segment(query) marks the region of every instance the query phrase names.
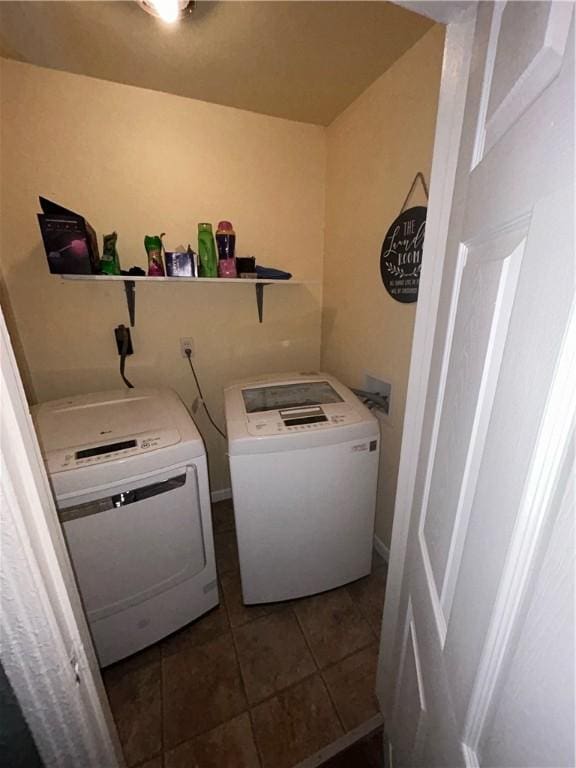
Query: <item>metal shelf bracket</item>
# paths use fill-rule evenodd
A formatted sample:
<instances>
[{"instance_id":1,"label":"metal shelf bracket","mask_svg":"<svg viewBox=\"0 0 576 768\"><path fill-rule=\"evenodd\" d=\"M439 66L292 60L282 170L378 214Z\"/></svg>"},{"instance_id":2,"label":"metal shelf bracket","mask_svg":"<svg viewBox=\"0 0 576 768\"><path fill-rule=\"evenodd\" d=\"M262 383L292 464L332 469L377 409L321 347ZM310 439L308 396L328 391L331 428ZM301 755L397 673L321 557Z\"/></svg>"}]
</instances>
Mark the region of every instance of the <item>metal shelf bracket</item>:
<instances>
[{"instance_id":1,"label":"metal shelf bracket","mask_svg":"<svg viewBox=\"0 0 576 768\"><path fill-rule=\"evenodd\" d=\"M257 306L259 322L262 323L263 321L263 306L264 288L267 283L256 283L255 288L256 292Z\"/></svg>"},{"instance_id":2,"label":"metal shelf bracket","mask_svg":"<svg viewBox=\"0 0 576 768\"><path fill-rule=\"evenodd\" d=\"M264 287L271 284L270 282L263 281L261 282L256 282L255 286L256 292L257 304L259 323L263 323L263 305L264 291Z\"/></svg>"},{"instance_id":3,"label":"metal shelf bracket","mask_svg":"<svg viewBox=\"0 0 576 768\"><path fill-rule=\"evenodd\" d=\"M135 280L125 280L124 285L126 297L127 306L129 315L130 325L133 328L135 324Z\"/></svg>"}]
</instances>

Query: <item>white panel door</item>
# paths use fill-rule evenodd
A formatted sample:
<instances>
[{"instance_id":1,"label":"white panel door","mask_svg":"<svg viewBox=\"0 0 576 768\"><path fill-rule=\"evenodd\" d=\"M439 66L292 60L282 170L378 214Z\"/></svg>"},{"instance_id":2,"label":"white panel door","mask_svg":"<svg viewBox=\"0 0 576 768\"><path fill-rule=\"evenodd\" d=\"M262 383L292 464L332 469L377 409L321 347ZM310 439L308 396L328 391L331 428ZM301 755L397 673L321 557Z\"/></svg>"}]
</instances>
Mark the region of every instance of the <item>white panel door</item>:
<instances>
[{"instance_id":1,"label":"white panel door","mask_svg":"<svg viewBox=\"0 0 576 768\"><path fill-rule=\"evenodd\" d=\"M386 721L394 753L394 766L573 766L573 646L567 639L565 608L573 599L573 549L558 532L568 530L566 508L570 500L567 453L576 388L574 345L574 8L571 2L497 2L478 5L463 124L447 245L444 261L418 463L396 625L384 634L394 642L381 653L389 658L379 685L391 691ZM538 630L538 641L526 631L527 623ZM570 405L559 413L558 402Z\"/></svg>"}]
</instances>

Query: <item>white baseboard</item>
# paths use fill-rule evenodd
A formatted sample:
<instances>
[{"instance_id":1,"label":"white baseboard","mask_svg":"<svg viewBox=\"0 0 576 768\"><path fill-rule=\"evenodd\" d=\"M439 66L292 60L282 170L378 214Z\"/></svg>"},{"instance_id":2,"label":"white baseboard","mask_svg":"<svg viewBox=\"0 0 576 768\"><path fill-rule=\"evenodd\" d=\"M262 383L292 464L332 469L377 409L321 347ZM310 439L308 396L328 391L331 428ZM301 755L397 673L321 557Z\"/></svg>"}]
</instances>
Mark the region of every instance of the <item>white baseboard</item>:
<instances>
[{"instance_id":1,"label":"white baseboard","mask_svg":"<svg viewBox=\"0 0 576 768\"><path fill-rule=\"evenodd\" d=\"M374 535L374 549L387 563L389 562L390 554L389 548L387 547L377 535Z\"/></svg>"},{"instance_id":2,"label":"white baseboard","mask_svg":"<svg viewBox=\"0 0 576 768\"><path fill-rule=\"evenodd\" d=\"M226 488L215 491L211 492L211 501L214 503L225 500L232 499L232 493L231 488Z\"/></svg>"}]
</instances>

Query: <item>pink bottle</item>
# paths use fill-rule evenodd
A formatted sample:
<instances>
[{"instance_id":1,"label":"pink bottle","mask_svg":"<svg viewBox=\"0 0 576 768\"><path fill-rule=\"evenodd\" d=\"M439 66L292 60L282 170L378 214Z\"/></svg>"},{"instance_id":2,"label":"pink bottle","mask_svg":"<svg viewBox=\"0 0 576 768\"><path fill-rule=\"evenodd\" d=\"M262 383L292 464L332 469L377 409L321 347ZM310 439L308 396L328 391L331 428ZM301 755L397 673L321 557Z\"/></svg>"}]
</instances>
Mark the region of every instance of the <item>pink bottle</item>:
<instances>
[{"instance_id":1,"label":"pink bottle","mask_svg":"<svg viewBox=\"0 0 576 768\"><path fill-rule=\"evenodd\" d=\"M216 242L219 256L218 267L218 275L222 278L237 278L237 273L235 259L235 233L232 224L226 220L219 222L216 234Z\"/></svg>"}]
</instances>

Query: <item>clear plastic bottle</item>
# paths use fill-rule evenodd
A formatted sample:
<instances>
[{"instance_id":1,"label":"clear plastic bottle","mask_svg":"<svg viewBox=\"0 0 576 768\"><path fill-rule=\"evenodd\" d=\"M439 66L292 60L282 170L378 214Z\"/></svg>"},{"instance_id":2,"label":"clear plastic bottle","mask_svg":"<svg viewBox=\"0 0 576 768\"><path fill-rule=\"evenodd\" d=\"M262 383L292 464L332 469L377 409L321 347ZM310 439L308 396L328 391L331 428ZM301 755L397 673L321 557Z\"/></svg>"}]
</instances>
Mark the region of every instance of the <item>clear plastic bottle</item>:
<instances>
[{"instance_id":1,"label":"clear plastic bottle","mask_svg":"<svg viewBox=\"0 0 576 768\"><path fill-rule=\"evenodd\" d=\"M216 249L212 227L211 223L200 223L198 226L198 249L200 265L200 277L207 277L212 278L218 276L217 265L218 261L216 253Z\"/></svg>"}]
</instances>

